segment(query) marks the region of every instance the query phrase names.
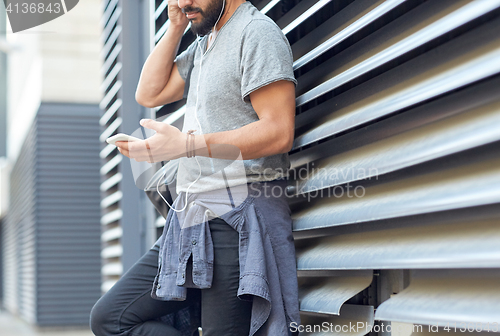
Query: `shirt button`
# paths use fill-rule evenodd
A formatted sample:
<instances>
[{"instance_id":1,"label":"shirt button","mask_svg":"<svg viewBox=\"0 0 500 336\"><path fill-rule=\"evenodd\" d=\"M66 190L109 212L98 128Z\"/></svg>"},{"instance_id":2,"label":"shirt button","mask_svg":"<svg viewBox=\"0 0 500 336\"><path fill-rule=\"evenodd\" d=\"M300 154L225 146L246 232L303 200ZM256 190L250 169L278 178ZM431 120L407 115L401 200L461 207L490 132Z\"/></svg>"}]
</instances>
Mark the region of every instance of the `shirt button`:
<instances>
[{"instance_id":1,"label":"shirt button","mask_svg":"<svg viewBox=\"0 0 500 336\"><path fill-rule=\"evenodd\" d=\"M160 289L161 287L161 285L159 284L157 284L157 289Z\"/></svg>"},{"instance_id":2,"label":"shirt button","mask_svg":"<svg viewBox=\"0 0 500 336\"><path fill-rule=\"evenodd\" d=\"M193 245L196 245L197 243L196 239L195 241L194 239L192 242Z\"/></svg>"}]
</instances>

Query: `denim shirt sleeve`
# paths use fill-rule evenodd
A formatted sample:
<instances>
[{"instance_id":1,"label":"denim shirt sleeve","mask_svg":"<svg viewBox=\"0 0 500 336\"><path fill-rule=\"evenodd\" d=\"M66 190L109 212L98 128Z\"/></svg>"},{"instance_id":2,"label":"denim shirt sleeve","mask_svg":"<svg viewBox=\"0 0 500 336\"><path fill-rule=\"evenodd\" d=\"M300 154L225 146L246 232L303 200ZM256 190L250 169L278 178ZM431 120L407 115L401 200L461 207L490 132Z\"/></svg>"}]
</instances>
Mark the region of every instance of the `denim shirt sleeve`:
<instances>
[{"instance_id":1,"label":"denim shirt sleeve","mask_svg":"<svg viewBox=\"0 0 500 336\"><path fill-rule=\"evenodd\" d=\"M204 289L211 287L213 268L213 249L208 222L212 213L223 213L220 217L239 233L240 245L240 280L237 295L242 299L248 299L251 295L253 304L250 335L288 336L290 323L294 322L300 324L295 254L289 206L284 198L264 197L263 189L265 184L278 184L286 181L254 183L245 200L232 209L230 204L224 204L228 198L207 197L194 195L188 201L191 205L188 211L180 215L170 211L160 242L159 267L151 295L154 299L165 300L185 300L188 287ZM199 265L197 270L193 269L192 282L186 282L186 263L192 254L194 263ZM183 198L181 193L174 203L176 208L183 208ZM221 210L225 205L229 211Z\"/></svg>"}]
</instances>

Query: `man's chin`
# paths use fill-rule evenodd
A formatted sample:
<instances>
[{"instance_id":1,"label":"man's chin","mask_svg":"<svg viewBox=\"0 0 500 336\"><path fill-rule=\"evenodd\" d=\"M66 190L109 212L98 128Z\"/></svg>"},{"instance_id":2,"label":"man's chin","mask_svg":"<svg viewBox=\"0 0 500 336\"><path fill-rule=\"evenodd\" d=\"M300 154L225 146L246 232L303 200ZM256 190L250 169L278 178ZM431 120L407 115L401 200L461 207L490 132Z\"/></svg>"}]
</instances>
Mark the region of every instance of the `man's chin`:
<instances>
[{"instance_id":1,"label":"man's chin","mask_svg":"<svg viewBox=\"0 0 500 336\"><path fill-rule=\"evenodd\" d=\"M207 29L204 29L198 25L197 25L195 21L191 21L191 31L196 35L200 36L204 36L210 33L211 32L211 28Z\"/></svg>"}]
</instances>

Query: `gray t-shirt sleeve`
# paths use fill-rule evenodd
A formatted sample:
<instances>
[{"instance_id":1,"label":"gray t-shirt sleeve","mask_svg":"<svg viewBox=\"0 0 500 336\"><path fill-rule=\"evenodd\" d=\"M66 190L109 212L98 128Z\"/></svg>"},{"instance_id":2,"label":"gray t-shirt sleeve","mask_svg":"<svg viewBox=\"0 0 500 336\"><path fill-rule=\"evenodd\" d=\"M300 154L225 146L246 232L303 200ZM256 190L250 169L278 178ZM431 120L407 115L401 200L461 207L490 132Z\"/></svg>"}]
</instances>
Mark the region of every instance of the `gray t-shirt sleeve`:
<instances>
[{"instance_id":1,"label":"gray t-shirt sleeve","mask_svg":"<svg viewBox=\"0 0 500 336\"><path fill-rule=\"evenodd\" d=\"M250 22L245 28L242 34L241 49L241 58L240 69L242 78L241 83L241 91L242 99L247 102L249 101L249 94L256 90L269 84L281 80L286 80L291 81L297 84L293 71L293 58L291 49L288 41L278 26L272 22L262 19L257 19Z\"/></svg>"},{"instance_id":2,"label":"gray t-shirt sleeve","mask_svg":"<svg viewBox=\"0 0 500 336\"><path fill-rule=\"evenodd\" d=\"M179 73L181 77L185 82L185 86L184 91L183 98L186 98L189 87L190 81L190 75L194 65L194 60L197 44L195 40L190 46L175 58L174 62L176 63Z\"/></svg>"}]
</instances>

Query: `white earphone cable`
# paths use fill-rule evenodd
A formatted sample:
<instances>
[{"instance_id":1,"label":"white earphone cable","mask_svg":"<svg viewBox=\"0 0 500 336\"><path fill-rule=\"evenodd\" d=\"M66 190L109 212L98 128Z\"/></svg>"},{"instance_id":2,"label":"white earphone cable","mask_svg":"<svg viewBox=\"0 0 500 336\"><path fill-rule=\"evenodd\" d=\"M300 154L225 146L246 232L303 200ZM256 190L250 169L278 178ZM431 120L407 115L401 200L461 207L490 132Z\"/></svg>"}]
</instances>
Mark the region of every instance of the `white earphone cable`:
<instances>
[{"instance_id":1,"label":"white earphone cable","mask_svg":"<svg viewBox=\"0 0 500 336\"><path fill-rule=\"evenodd\" d=\"M167 172L165 171L162 176L157 182L156 189L157 192L170 209L176 212L181 212L185 210L188 204L188 194L190 189L201 177L201 166L199 162L197 157L195 155L195 159L198 165L199 171L198 177L189 185L186 191L186 199L184 207L181 209L174 209L164 197L161 193L159 189L160 182L163 180ZM198 118L197 114L199 93L199 85L201 77L201 73L203 60L204 55L208 52L208 48L204 53L200 43L202 37L198 36L197 43L200 50L201 55L200 66L198 77L196 93L196 102L194 114L196 120L200 131L200 135L203 135L201 124ZM216 22L213 27L213 31L216 31L216 26L221 18L224 11L225 5L225 0L223 1L222 9L218 18ZM214 39L217 37L215 35ZM208 47L208 41L207 44Z\"/></svg>"}]
</instances>

